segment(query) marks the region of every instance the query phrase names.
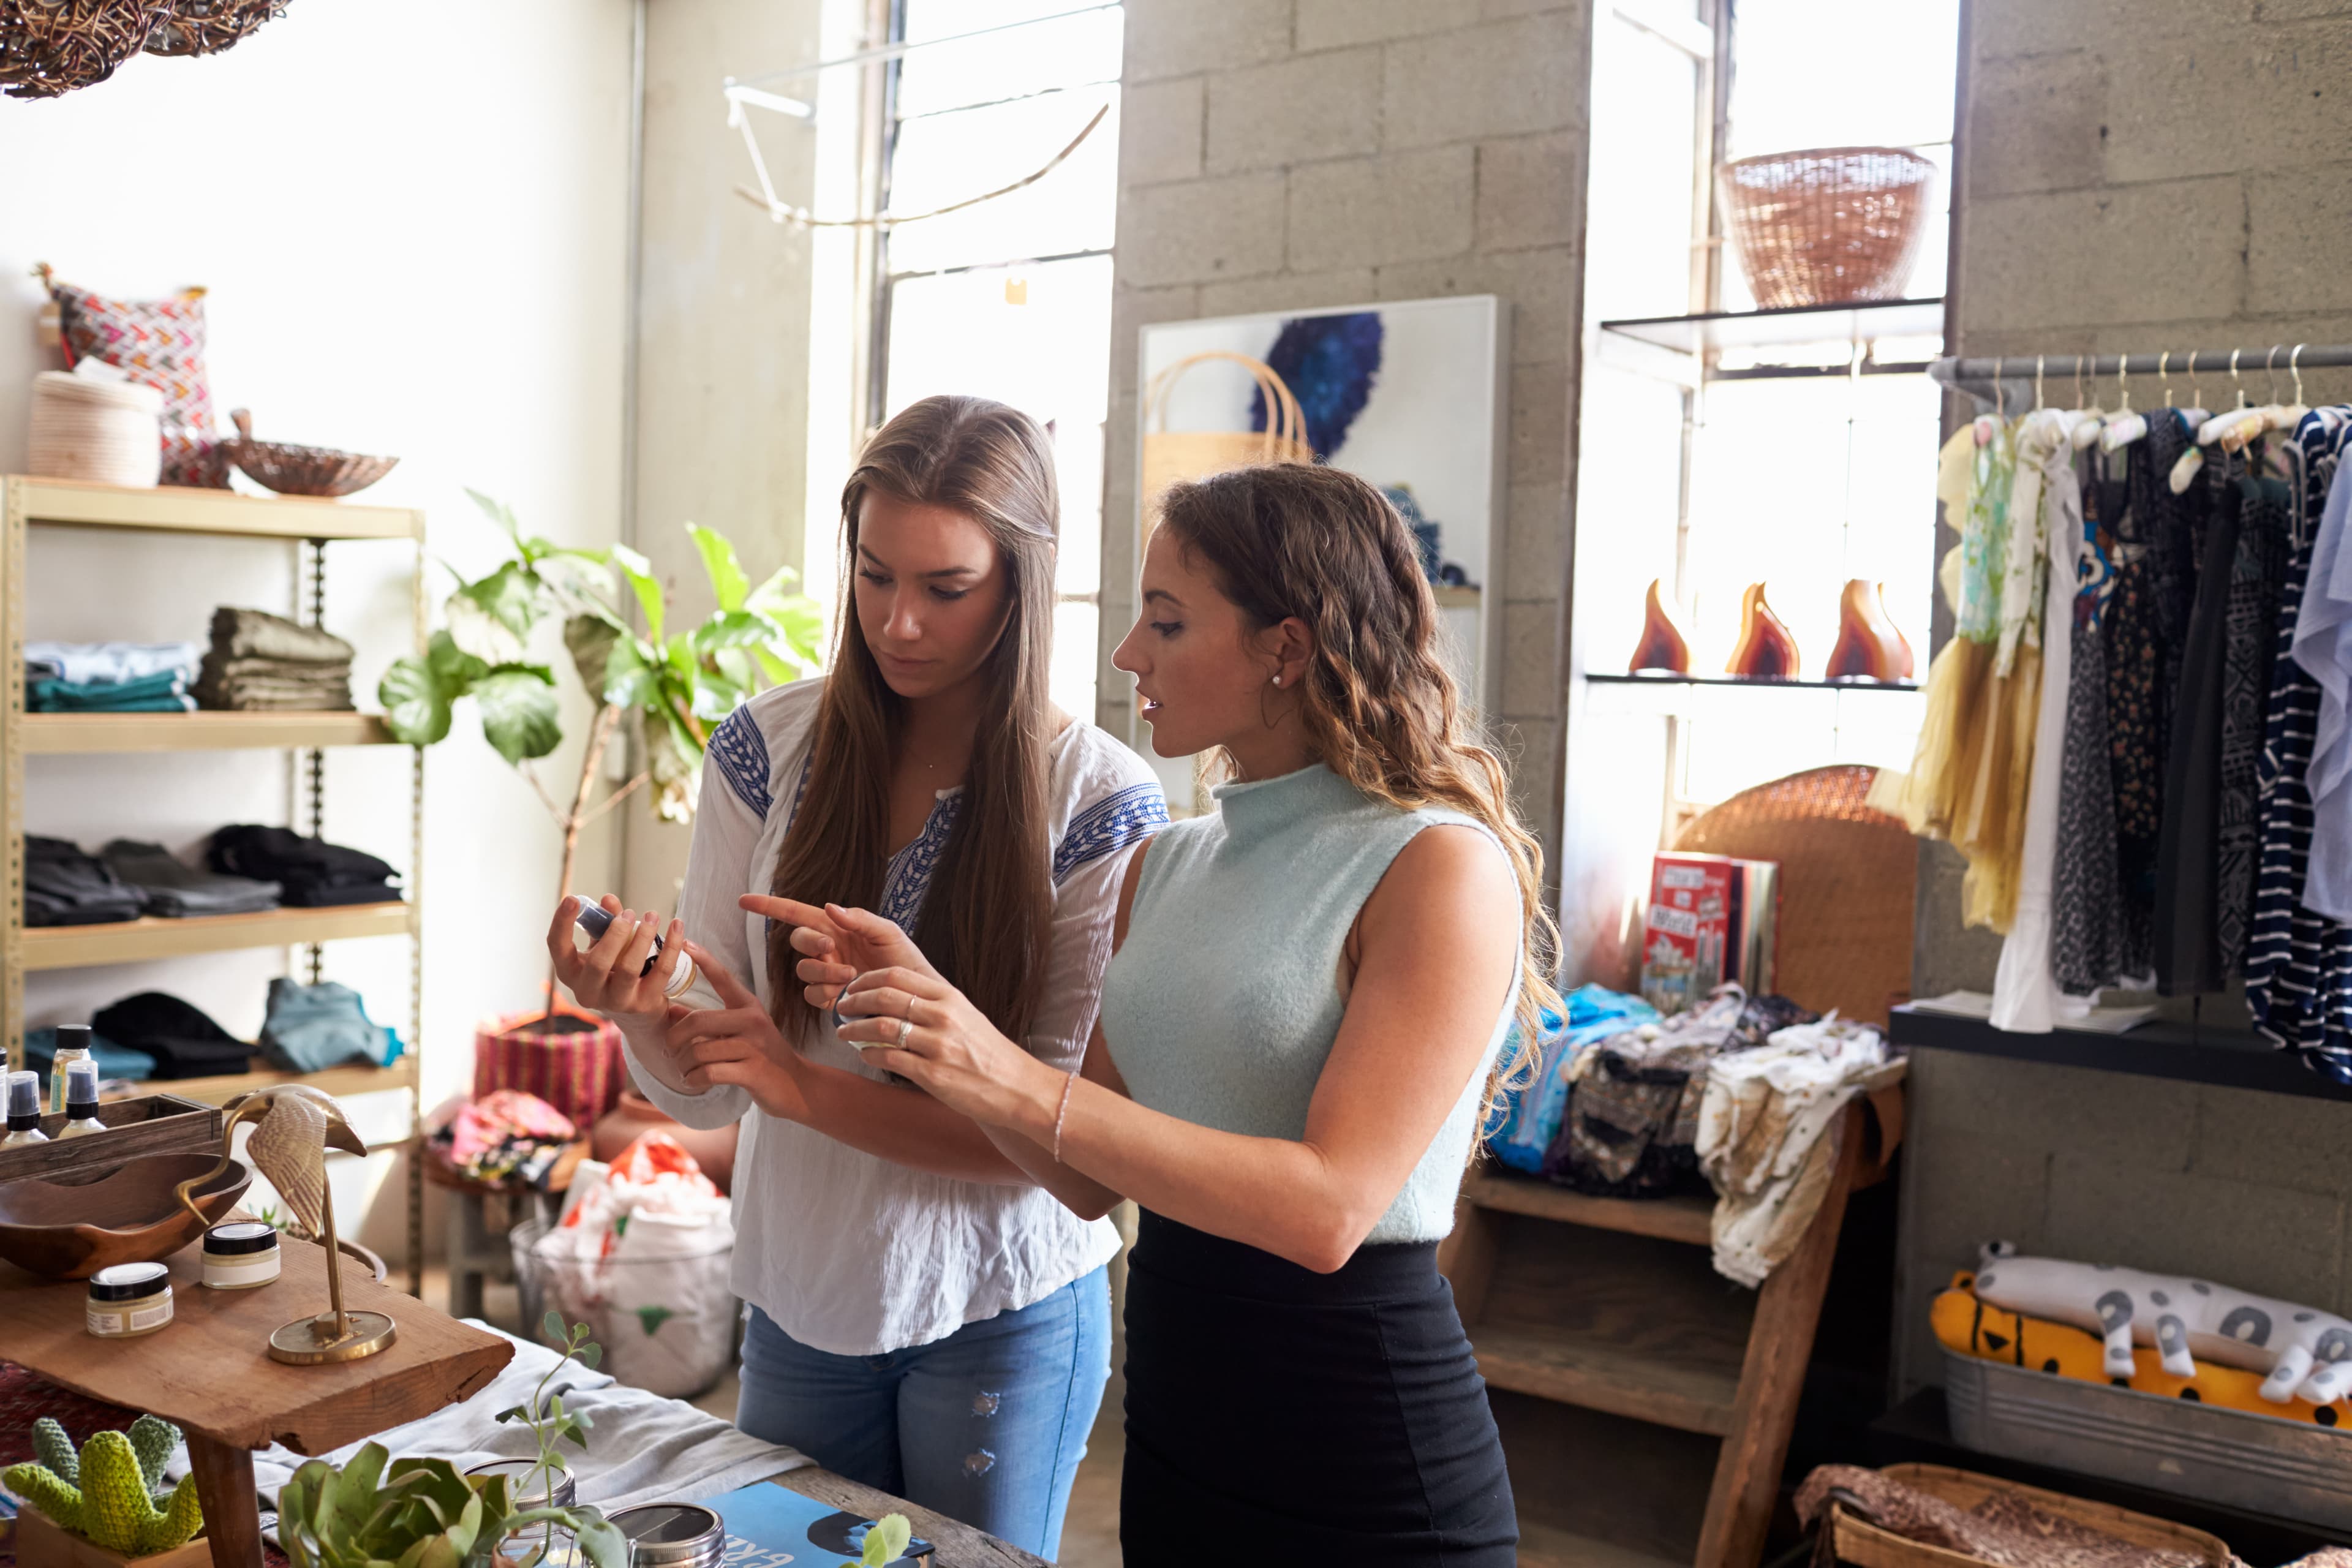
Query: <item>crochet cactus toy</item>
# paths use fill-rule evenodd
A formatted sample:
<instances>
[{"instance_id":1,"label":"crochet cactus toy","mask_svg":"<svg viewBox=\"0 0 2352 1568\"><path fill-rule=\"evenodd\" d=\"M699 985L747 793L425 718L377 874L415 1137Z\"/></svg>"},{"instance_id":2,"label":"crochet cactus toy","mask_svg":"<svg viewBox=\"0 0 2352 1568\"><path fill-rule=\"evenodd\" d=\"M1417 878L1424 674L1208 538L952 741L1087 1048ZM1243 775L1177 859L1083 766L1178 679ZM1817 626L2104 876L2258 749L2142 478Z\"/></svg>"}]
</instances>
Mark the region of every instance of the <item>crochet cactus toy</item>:
<instances>
[{"instance_id":1,"label":"crochet cactus toy","mask_svg":"<svg viewBox=\"0 0 2352 1568\"><path fill-rule=\"evenodd\" d=\"M141 1417L129 1433L107 1430L94 1434L77 1455L62 1428L47 1417L36 1424L34 1440L41 1463L15 1465L0 1474L0 1481L32 1503L57 1524L125 1557L142 1557L170 1550L191 1541L203 1524L194 1478L183 1478L160 1510L155 1499L164 1466L181 1438L177 1428L149 1415Z\"/></svg>"}]
</instances>

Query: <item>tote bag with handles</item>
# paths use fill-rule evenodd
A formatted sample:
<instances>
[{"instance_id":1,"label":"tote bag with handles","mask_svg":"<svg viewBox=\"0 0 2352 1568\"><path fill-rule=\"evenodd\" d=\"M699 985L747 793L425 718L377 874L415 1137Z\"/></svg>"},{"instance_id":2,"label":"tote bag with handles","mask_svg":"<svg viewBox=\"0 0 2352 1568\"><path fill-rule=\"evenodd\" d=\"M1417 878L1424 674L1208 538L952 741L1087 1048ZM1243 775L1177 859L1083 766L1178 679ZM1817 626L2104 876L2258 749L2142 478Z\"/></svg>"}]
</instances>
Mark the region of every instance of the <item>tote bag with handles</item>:
<instances>
[{"instance_id":1,"label":"tote bag with handles","mask_svg":"<svg viewBox=\"0 0 2352 1568\"><path fill-rule=\"evenodd\" d=\"M1314 463L1317 456L1305 438L1304 416L1297 399L1278 374L1261 360L1229 351L1208 351L1185 356L1157 374L1148 387L1141 466L1142 512L1138 542L1148 533L1160 495L1173 482L1203 478L1237 468L1276 462ZM1191 368L1208 361L1229 361L1246 368L1264 397L1271 417L1265 431L1166 431L1166 404L1177 380Z\"/></svg>"}]
</instances>

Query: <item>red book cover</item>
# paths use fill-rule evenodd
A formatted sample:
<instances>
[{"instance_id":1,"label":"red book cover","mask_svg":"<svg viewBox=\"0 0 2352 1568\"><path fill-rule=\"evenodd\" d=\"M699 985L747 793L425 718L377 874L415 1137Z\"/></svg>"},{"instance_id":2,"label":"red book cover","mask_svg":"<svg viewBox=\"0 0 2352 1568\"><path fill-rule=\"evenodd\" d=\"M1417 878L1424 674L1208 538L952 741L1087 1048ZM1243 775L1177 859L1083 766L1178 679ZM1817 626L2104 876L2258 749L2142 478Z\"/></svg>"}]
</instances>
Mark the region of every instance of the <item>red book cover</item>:
<instances>
[{"instance_id":1,"label":"red book cover","mask_svg":"<svg viewBox=\"0 0 2352 1568\"><path fill-rule=\"evenodd\" d=\"M1735 862L1727 857L1662 851L1654 858L1652 887L1645 924L1642 988L1643 998L1664 1015L1681 1012L1701 1001L1726 978L1727 950L1736 938Z\"/></svg>"}]
</instances>

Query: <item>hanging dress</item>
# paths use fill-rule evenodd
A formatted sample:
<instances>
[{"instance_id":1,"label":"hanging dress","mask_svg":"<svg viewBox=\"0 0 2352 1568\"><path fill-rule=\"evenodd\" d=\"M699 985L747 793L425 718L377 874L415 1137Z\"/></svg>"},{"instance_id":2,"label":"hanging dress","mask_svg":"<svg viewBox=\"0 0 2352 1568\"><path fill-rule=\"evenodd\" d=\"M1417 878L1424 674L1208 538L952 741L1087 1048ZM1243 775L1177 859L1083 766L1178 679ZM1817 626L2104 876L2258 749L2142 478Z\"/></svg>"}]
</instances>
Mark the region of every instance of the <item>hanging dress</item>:
<instances>
[{"instance_id":1,"label":"hanging dress","mask_svg":"<svg viewBox=\"0 0 2352 1568\"><path fill-rule=\"evenodd\" d=\"M2165 996L2216 992L2223 986L2216 931L2224 674L2231 579L2241 530L2245 521L2254 449L2210 457L2190 493L2203 495L2211 508L2200 537L2194 588L2181 646L2174 718L2165 772L2163 816L2158 847L2154 958L2158 989Z\"/></svg>"},{"instance_id":2,"label":"hanging dress","mask_svg":"<svg viewBox=\"0 0 2352 1568\"><path fill-rule=\"evenodd\" d=\"M2259 843L2258 810L2259 764L2276 652L2282 584L2292 552L2292 489L2286 480L2265 474L2242 479L2240 527L2226 590L2217 812L2214 935L2219 974L2223 984L2242 975Z\"/></svg>"},{"instance_id":3,"label":"hanging dress","mask_svg":"<svg viewBox=\"0 0 2352 1568\"><path fill-rule=\"evenodd\" d=\"M2352 407L2315 408L2298 424L2293 441L2298 456L2295 487L2296 544L2283 583L2263 753L2258 765L2259 861L2246 962L2246 996L2257 1028L2283 1047L2303 1050L2314 1066L2352 1083L2352 927L2311 912L2301 903L2314 819L2306 779L2319 706L2319 687L2294 657L2294 633L2319 530L2328 512L2352 509L2352 490L2335 495L2341 453L2352 437Z\"/></svg>"},{"instance_id":4,"label":"hanging dress","mask_svg":"<svg viewBox=\"0 0 2352 1568\"><path fill-rule=\"evenodd\" d=\"M2105 456L2094 450L2089 479L2082 485L2082 536L2071 603L2070 677L2066 707L2053 897L2052 972L2061 992L2082 998L2121 983L2126 972L2121 892L2117 873L2117 819L2111 759L2110 689L2103 627L2116 580L2116 556L2128 495L2128 480L2113 476Z\"/></svg>"},{"instance_id":5,"label":"hanging dress","mask_svg":"<svg viewBox=\"0 0 2352 1568\"><path fill-rule=\"evenodd\" d=\"M1902 816L1914 832L1948 839L1968 859L1962 899L1965 923L2008 931L2016 909L2040 680L2042 570L2038 469L2029 476L2030 504L2013 505L2012 490L2020 478L2013 423L1982 416L1945 447L1937 490L1951 517L1961 518L1961 541L1938 569L1939 584L1955 613L1955 633L1930 667L1924 719L1913 768L1895 788L1873 801Z\"/></svg>"},{"instance_id":6,"label":"hanging dress","mask_svg":"<svg viewBox=\"0 0 2352 1568\"><path fill-rule=\"evenodd\" d=\"M2057 1023L2060 998L2052 971L2053 892L2067 713L2072 685L2070 617L2083 529L2079 486L2073 465L2072 416L2057 409L2038 409L2021 422L2017 442L2019 471L2015 508L2036 507L2043 560L2026 565L2021 581L2039 585L2043 595L2043 645L2015 910L1998 964L1990 1018L1993 1027L2045 1034Z\"/></svg>"}]
</instances>

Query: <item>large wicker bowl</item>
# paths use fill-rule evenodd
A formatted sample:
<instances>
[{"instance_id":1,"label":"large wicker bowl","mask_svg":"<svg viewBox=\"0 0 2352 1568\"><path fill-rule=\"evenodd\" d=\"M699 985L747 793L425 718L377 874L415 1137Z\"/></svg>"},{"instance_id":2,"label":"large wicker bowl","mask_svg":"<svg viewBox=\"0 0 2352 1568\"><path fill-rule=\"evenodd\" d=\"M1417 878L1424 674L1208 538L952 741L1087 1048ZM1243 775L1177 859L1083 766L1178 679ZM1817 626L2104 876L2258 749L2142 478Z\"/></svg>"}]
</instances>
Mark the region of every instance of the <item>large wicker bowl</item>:
<instances>
[{"instance_id":1,"label":"large wicker bowl","mask_svg":"<svg viewBox=\"0 0 2352 1568\"><path fill-rule=\"evenodd\" d=\"M351 453L338 449L255 440L248 413L240 408L231 413L239 437L222 444L231 462L262 487L280 495L327 498L348 496L373 485L396 466L399 458Z\"/></svg>"},{"instance_id":2,"label":"large wicker bowl","mask_svg":"<svg viewBox=\"0 0 2352 1568\"><path fill-rule=\"evenodd\" d=\"M1759 306L1776 309L1899 299L1914 268L1936 192L1937 168L1930 161L1904 148L1857 146L1781 153L1730 162L1718 170L1719 193L1728 234Z\"/></svg>"}]
</instances>

